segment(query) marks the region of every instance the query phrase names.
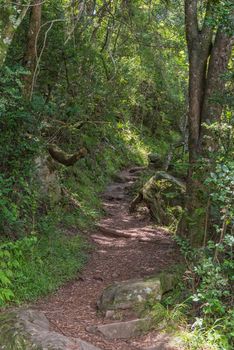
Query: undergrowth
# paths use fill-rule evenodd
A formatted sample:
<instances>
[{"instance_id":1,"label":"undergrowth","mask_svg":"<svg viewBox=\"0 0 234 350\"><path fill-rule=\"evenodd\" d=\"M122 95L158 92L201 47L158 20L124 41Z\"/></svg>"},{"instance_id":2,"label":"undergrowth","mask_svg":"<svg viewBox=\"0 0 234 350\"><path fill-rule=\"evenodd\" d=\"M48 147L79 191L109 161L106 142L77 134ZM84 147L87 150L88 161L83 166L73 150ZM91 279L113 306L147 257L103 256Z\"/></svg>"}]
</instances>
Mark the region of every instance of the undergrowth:
<instances>
[{"instance_id":1,"label":"undergrowth","mask_svg":"<svg viewBox=\"0 0 234 350\"><path fill-rule=\"evenodd\" d=\"M68 239L63 233L59 232L53 234L50 231L48 235L26 237L15 242L5 242L0 245L1 250L0 279L1 284L0 293L0 306L3 306L8 301L13 301L16 303L20 303L24 301L33 300L54 290L62 284L76 275L77 271L81 269L86 261L87 253L87 245L83 239L77 235Z\"/></svg>"},{"instance_id":2,"label":"undergrowth","mask_svg":"<svg viewBox=\"0 0 234 350\"><path fill-rule=\"evenodd\" d=\"M90 125L83 130L84 134L79 136L77 142L82 146L87 148L89 152L88 156L78 162L72 167L61 167L60 174L61 181L66 188L79 203L79 208L70 208L65 216L63 221L70 225L75 225L81 228L86 228L93 225L94 222L99 219L102 214L102 210L100 194L114 175L121 169L134 164L142 165L146 163L149 148L140 137L138 130L129 124L116 123L118 124L107 124L103 126Z\"/></svg>"},{"instance_id":3,"label":"undergrowth","mask_svg":"<svg viewBox=\"0 0 234 350\"><path fill-rule=\"evenodd\" d=\"M70 99L66 94L54 93L49 102L40 94L35 94L31 102L27 104L22 94L22 77L25 73L19 66L1 70L0 81L0 127L4 131L0 141L0 157L3 161L0 166L0 252L2 259L0 267L0 306L10 303L32 300L53 290L80 271L84 263L85 246L79 235L81 232L91 228L103 214L100 195L117 171L132 164L141 165L146 163L148 153L166 151L167 143L164 139L155 141L147 128L142 125L139 129L130 120L125 107L121 110L110 104L107 109L101 109L102 115L96 112L96 102L91 104L84 96ZM41 186L35 163L38 158L44 160L49 156L47 148L49 143L54 143L64 151L71 154L84 147L89 153L70 168L56 163L55 167L60 187L68 193L68 198L63 193L59 202L41 192Z\"/></svg>"},{"instance_id":4,"label":"undergrowth","mask_svg":"<svg viewBox=\"0 0 234 350\"><path fill-rule=\"evenodd\" d=\"M168 312L166 316L169 326L173 325L174 331L180 329L178 333L184 344L183 348L187 350L230 350L234 348L234 340L233 279L234 273L233 250L234 243L233 232L234 214L233 207L234 203L233 194L233 188L234 168L233 161L226 160L221 162L219 161L210 176L205 179L204 184L209 186L209 194L208 201L211 213L213 214L209 229L209 234L205 231L203 232L204 238L202 247L193 247L189 241L190 240L176 235L175 239L180 248L186 264L186 271L178 287L166 295L163 301L163 305L167 308Z\"/></svg>"},{"instance_id":5,"label":"undergrowth","mask_svg":"<svg viewBox=\"0 0 234 350\"><path fill-rule=\"evenodd\" d=\"M9 202L9 207L14 206L17 214L13 217L6 212L9 227L14 227L13 242L11 233L8 237L12 239L2 238L0 245L1 262L0 267L0 306L5 306L11 303L20 303L33 300L55 290L65 282L71 279L81 270L85 263L89 248L81 232L91 228L103 214L102 209L100 195L114 174L122 168L134 164L142 164L146 162L149 146L144 144L137 130L128 123L106 124L101 126L91 125L87 128L84 128L80 134L75 136L74 142L68 146L64 143L60 146L71 151L75 141L76 149L83 145L89 152L88 156L78 162L72 167L58 166L58 174L61 185L76 199L78 206L73 206L68 199L64 197L56 204L43 197L42 203L35 184L27 185L28 190L18 192L21 201L13 204L14 197L8 191L3 203L5 207ZM28 225L28 231L25 237L24 225L20 225L22 218Z\"/></svg>"}]
</instances>

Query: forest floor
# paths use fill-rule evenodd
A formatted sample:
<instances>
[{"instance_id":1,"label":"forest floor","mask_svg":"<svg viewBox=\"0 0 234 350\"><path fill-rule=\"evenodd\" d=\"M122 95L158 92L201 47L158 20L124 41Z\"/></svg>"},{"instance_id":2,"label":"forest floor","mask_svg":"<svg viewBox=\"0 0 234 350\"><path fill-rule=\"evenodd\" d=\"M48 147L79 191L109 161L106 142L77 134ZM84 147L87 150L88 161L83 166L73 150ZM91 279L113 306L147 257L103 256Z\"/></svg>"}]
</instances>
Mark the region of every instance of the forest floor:
<instances>
[{"instance_id":1,"label":"forest floor","mask_svg":"<svg viewBox=\"0 0 234 350\"><path fill-rule=\"evenodd\" d=\"M140 278L153 275L181 261L178 249L166 230L153 226L145 212L134 214L129 214L129 204L131 200L130 189L140 172L142 168L131 168L121 172L114 183L110 184L103 196L103 205L105 212L105 216L100 222L95 231L86 234L94 248L90 254L89 261L82 273L78 275L77 279L68 283L52 295L37 301L36 308L44 312L51 324L52 329L67 336L78 337L104 350L171 349L167 335L160 334L156 331L128 340L106 340L101 336L89 333L86 329L88 326L109 323L97 311L97 301L106 287L116 281L121 281L136 278Z\"/></svg>"}]
</instances>

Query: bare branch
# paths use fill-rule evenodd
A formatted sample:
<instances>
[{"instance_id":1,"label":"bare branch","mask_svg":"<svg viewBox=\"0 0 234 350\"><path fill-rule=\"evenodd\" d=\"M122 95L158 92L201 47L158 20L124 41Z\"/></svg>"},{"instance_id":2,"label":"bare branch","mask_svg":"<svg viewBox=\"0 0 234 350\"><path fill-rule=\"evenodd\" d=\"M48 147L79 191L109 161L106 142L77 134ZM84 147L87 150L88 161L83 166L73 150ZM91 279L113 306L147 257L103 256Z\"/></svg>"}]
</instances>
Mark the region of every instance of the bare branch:
<instances>
[{"instance_id":1,"label":"bare branch","mask_svg":"<svg viewBox=\"0 0 234 350\"><path fill-rule=\"evenodd\" d=\"M79 13L76 17L76 18L75 22L71 31L69 32L64 44L66 45L69 40L71 39L72 35L73 34L75 30L77 25L81 19L83 15L85 8L85 0L84 1L80 3L79 8Z\"/></svg>"}]
</instances>

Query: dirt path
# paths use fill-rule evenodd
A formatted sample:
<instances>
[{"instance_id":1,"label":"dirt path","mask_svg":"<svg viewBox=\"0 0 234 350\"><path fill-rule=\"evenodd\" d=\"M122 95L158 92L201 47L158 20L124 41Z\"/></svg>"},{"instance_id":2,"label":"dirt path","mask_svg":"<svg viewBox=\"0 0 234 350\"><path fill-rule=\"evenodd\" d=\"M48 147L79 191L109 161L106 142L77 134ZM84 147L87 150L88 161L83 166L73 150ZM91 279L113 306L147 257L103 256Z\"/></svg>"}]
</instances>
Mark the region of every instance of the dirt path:
<instances>
[{"instance_id":1,"label":"dirt path","mask_svg":"<svg viewBox=\"0 0 234 350\"><path fill-rule=\"evenodd\" d=\"M178 262L179 257L178 250L168 234L161 229L153 227L146 217L138 215L129 215L128 210L130 198L129 191L141 169L134 168L122 171L115 183L111 184L103 195L103 204L106 214L99 224L99 230L90 234L90 238L95 246L88 263L81 276L69 283L49 297L37 303L37 308L45 313L51 323L53 329L67 336L78 337L95 345L104 350L132 350L150 348L158 338L157 333L152 332L147 335L126 341L108 341L102 337L87 332L86 327L91 325L107 323L102 317L97 314L96 303L104 288L115 281L122 281L128 279L150 276ZM163 344L168 341L165 339L160 349L164 349Z\"/></svg>"}]
</instances>

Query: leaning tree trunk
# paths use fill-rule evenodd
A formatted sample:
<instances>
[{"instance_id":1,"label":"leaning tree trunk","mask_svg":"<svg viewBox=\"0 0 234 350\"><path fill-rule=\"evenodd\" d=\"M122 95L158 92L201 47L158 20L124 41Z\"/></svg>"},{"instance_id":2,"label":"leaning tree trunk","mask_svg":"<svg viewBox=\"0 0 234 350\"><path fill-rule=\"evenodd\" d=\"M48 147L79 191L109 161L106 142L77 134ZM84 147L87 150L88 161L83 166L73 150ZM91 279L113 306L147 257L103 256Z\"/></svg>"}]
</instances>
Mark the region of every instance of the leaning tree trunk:
<instances>
[{"instance_id":1,"label":"leaning tree trunk","mask_svg":"<svg viewBox=\"0 0 234 350\"><path fill-rule=\"evenodd\" d=\"M186 34L189 58L189 152L189 169L187 183L187 192L184 218L179 226L179 233L188 238L192 244L200 244L205 227L205 214L204 203L201 199L201 192L203 191L201 174L196 174L197 170L197 163L199 158L206 153L208 145L204 142L207 136L204 128L202 128L202 123L208 121L211 123L220 119L222 111L222 106L217 104L212 99L217 91L222 92L224 88L224 82L222 77L227 68L233 42L233 38L225 34L224 30L221 26L215 31L214 22L215 9L216 5L210 0L207 1L206 13L204 19L203 27L199 30L197 8L198 4L198 0L185 0L185 14ZM206 170L203 167L203 177ZM213 44L212 40L215 35L215 40Z\"/></svg>"}]
</instances>

